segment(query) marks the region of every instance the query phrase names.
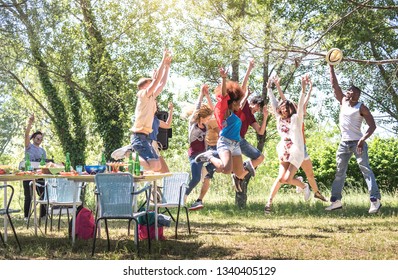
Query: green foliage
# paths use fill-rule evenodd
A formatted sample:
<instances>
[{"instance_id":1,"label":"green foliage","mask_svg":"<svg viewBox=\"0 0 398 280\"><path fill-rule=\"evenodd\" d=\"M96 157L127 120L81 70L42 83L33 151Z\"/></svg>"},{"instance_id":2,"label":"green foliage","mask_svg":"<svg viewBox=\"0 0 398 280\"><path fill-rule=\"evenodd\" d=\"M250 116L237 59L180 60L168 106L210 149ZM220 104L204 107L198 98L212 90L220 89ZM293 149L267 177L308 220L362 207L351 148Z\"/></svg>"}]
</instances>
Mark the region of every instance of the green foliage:
<instances>
[{"instance_id":1,"label":"green foliage","mask_svg":"<svg viewBox=\"0 0 398 280\"><path fill-rule=\"evenodd\" d=\"M367 142L369 147L368 152L370 165L376 177L377 182L381 191L386 192L393 193L397 191L398 181L398 176L396 173L398 166L398 161L396 156L398 149L398 139L384 139L376 137ZM319 133L316 137L315 133L312 137L307 138L307 148L313 164L315 177L318 183L319 187L328 190L333 182L336 170L336 153L338 146L338 141L329 142L325 133ZM349 162L345 184L351 187L362 191L367 192L367 186L360 171L354 155L353 155ZM301 170L297 173L301 176L305 177L305 173Z\"/></svg>"}]
</instances>

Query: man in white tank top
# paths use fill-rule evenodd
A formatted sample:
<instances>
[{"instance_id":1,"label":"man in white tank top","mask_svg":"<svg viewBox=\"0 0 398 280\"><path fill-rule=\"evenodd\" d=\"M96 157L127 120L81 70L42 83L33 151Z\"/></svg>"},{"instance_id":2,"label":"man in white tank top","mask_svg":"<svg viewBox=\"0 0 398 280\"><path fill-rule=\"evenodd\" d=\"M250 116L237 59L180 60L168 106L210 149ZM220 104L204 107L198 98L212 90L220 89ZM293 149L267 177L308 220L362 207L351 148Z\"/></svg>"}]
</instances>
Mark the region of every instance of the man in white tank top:
<instances>
[{"instance_id":1,"label":"man in white tank top","mask_svg":"<svg viewBox=\"0 0 398 280\"><path fill-rule=\"evenodd\" d=\"M330 211L342 208L342 190L344 185L348 163L352 155L355 155L357 162L367 184L370 196L370 206L369 213L377 213L381 206L380 200L381 196L375 178L375 176L369 165L368 151L368 147L365 140L371 136L376 128L374 119L370 111L363 103L358 101L361 93L360 89L354 86L350 87L344 95L339 85L335 74L333 65L330 65L330 77L335 97L340 102L340 114L339 121L341 133L341 140L336 155L337 169L332 186L331 200L332 204L324 210ZM361 126L363 119L367 123L368 128L364 135L361 131Z\"/></svg>"}]
</instances>

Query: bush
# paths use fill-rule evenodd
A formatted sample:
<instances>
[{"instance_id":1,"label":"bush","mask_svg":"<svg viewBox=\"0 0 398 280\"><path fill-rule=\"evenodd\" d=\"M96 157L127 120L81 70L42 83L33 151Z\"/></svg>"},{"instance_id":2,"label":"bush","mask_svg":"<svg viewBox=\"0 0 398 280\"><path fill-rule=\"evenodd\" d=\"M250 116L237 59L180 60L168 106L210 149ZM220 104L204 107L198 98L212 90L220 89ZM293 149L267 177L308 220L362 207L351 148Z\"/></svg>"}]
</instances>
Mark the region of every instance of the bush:
<instances>
[{"instance_id":1,"label":"bush","mask_svg":"<svg viewBox=\"0 0 398 280\"><path fill-rule=\"evenodd\" d=\"M375 175L379 187L382 191L392 193L397 191L398 181L398 162L396 154L398 153L398 139L382 139L377 137L368 142L368 150L370 165ZM311 157L313 163L315 176L320 188L325 187L330 187L334 179L336 168L336 152L339 144L335 142L332 143L319 136L316 140L307 141L308 151ZM350 160L347 172L347 176L345 184L362 190L367 192L367 186L354 156ZM300 169L299 175L304 176L304 172Z\"/></svg>"}]
</instances>

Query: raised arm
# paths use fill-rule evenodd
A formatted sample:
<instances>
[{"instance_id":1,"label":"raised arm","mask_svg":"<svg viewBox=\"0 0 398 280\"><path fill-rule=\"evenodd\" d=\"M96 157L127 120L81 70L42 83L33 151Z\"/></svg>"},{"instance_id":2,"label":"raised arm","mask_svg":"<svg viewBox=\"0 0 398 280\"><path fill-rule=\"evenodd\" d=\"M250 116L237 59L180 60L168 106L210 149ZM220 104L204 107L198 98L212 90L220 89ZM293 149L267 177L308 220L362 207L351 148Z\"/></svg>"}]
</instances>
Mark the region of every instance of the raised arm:
<instances>
[{"instance_id":1,"label":"raised arm","mask_svg":"<svg viewBox=\"0 0 398 280\"><path fill-rule=\"evenodd\" d=\"M275 97L272 91L272 87L271 89L272 83L273 78L269 78L267 84L267 88L268 98L269 96L271 106L273 110L273 113L276 114L276 110L278 105L278 102Z\"/></svg>"},{"instance_id":2,"label":"raised arm","mask_svg":"<svg viewBox=\"0 0 398 280\"><path fill-rule=\"evenodd\" d=\"M171 102L169 102L168 106L169 112L167 120L165 122L160 120L160 127L164 129L170 129L172 124L173 114L173 103Z\"/></svg>"},{"instance_id":3,"label":"raised arm","mask_svg":"<svg viewBox=\"0 0 398 280\"><path fill-rule=\"evenodd\" d=\"M306 97L306 86L309 82L309 77L310 76L306 75L301 78L301 88L302 88L297 108L297 114L299 118L303 119L304 115L304 104Z\"/></svg>"},{"instance_id":4,"label":"raised arm","mask_svg":"<svg viewBox=\"0 0 398 280\"><path fill-rule=\"evenodd\" d=\"M211 110L214 110L214 105L211 99L211 97L209 93L209 89L207 85L206 86L204 93L204 96L205 94L208 103L208 107L209 106Z\"/></svg>"},{"instance_id":5,"label":"raised arm","mask_svg":"<svg viewBox=\"0 0 398 280\"><path fill-rule=\"evenodd\" d=\"M165 68L167 63L168 63L170 67L171 57L171 55L169 51L165 50L163 54L163 57L159 67L154 74L154 75L153 79L151 83L146 89L146 96L150 96L156 93L159 94L163 88L165 83L166 81L164 80L165 72L166 72L168 76L168 69ZM160 85L162 81L164 84ZM166 78L167 80L167 75Z\"/></svg>"},{"instance_id":6,"label":"raised arm","mask_svg":"<svg viewBox=\"0 0 398 280\"><path fill-rule=\"evenodd\" d=\"M226 85L227 73L224 68L220 68L219 70L221 78L222 78L222 82L221 89L222 96L225 96L227 93L226 89Z\"/></svg>"},{"instance_id":7,"label":"raised arm","mask_svg":"<svg viewBox=\"0 0 398 280\"><path fill-rule=\"evenodd\" d=\"M34 114L33 114L29 117L27 125L25 132L25 149L27 149L30 143L30 133L32 126L32 125L34 121Z\"/></svg>"},{"instance_id":8,"label":"raised arm","mask_svg":"<svg viewBox=\"0 0 398 280\"><path fill-rule=\"evenodd\" d=\"M170 55L166 57L165 62L163 69L162 76L161 74L161 79L159 83L154 92L154 96L156 97L161 93L165 86L166 85L170 70L171 60L171 55Z\"/></svg>"},{"instance_id":9,"label":"raised arm","mask_svg":"<svg viewBox=\"0 0 398 280\"><path fill-rule=\"evenodd\" d=\"M254 59L251 59L249 62L249 64L244 78L242 82L241 87L244 93L245 91L246 93L247 88L247 84L248 84L249 77L253 68L254 68Z\"/></svg>"},{"instance_id":10,"label":"raised arm","mask_svg":"<svg viewBox=\"0 0 398 280\"><path fill-rule=\"evenodd\" d=\"M208 91L208 85L204 84L201 87L199 96L196 103L194 112L191 114L190 121L191 125L194 121L193 119L195 115L195 114L201 107L203 99L204 96L206 91Z\"/></svg>"},{"instance_id":11,"label":"raised arm","mask_svg":"<svg viewBox=\"0 0 398 280\"><path fill-rule=\"evenodd\" d=\"M339 102L341 105L342 103L342 102L344 95L338 83L338 82L337 78L335 74L334 67L333 65L329 65L330 69L330 79L334 93L335 97Z\"/></svg>"},{"instance_id":12,"label":"raised arm","mask_svg":"<svg viewBox=\"0 0 398 280\"><path fill-rule=\"evenodd\" d=\"M282 100L286 100L286 98L281 88L280 84L280 80L281 80L277 74L274 78L274 83L278 91L279 95Z\"/></svg>"},{"instance_id":13,"label":"raised arm","mask_svg":"<svg viewBox=\"0 0 398 280\"><path fill-rule=\"evenodd\" d=\"M309 91L305 98L304 103L304 117L306 114L306 110L309 100L310 96L312 92L312 83L311 79L308 78L308 83L307 83L309 86Z\"/></svg>"}]
</instances>

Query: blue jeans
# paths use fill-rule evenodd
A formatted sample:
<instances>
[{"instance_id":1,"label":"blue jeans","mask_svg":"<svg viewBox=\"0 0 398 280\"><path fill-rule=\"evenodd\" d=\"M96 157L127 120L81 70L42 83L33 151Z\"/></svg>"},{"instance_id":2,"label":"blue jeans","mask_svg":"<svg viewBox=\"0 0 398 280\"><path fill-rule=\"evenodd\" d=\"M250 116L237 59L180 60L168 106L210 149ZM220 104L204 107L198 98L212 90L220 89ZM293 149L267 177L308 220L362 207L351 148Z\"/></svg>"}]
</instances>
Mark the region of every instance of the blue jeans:
<instances>
[{"instance_id":1,"label":"blue jeans","mask_svg":"<svg viewBox=\"0 0 398 280\"><path fill-rule=\"evenodd\" d=\"M188 187L185 194L188 195L191 193L194 188L195 187L196 187L201 180L201 176L202 168L204 163L202 162L198 163L195 161L195 157L197 156L190 156L189 158L191 170L191 179L189 183L188 182Z\"/></svg>"},{"instance_id":2,"label":"blue jeans","mask_svg":"<svg viewBox=\"0 0 398 280\"><path fill-rule=\"evenodd\" d=\"M205 178L212 179L216 170L216 168L213 163L209 162L206 166L207 173L205 177ZM213 156L219 158L219 156L217 152L217 147L216 145L214 146L207 146L207 150L210 150L214 151Z\"/></svg>"},{"instance_id":3,"label":"blue jeans","mask_svg":"<svg viewBox=\"0 0 398 280\"><path fill-rule=\"evenodd\" d=\"M152 146L148 135L141 133L134 133L131 139L131 144L134 150L134 151L138 152L139 156L147 161L154 160L158 160L159 157L155 151Z\"/></svg>"},{"instance_id":4,"label":"blue jeans","mask_svg":"<svg viewBox=\"0 0 398 280\"><path fill-rule=\"evenodd\" d=\"M246 139L242 138L241 137L241 141L239 143L242 154L246 156L252 160L254 160L260 157L261 156L261 152L256 148L249 143Z\"/></svg>"},{"instance_id":5,"label":"blue jeans","mask_svg":"<svg viewBox=\"0 0 398 280\"><path fill-rule=\"evenodd\" d=\"M374 174L369 165L368 151L368 147L365 141L362 152L362 153L358 155L357 148L358 141L341 141L338 148L336 155L337 169L334 180L332 184L331 203L337 200L341 200L342 196L342 191L344 184L349 161L352 155L355 154L356 159L360 169L367 184L371 199L375 198L380 199L381 197L375 178Z\"/></svg>"}]
</instances>

